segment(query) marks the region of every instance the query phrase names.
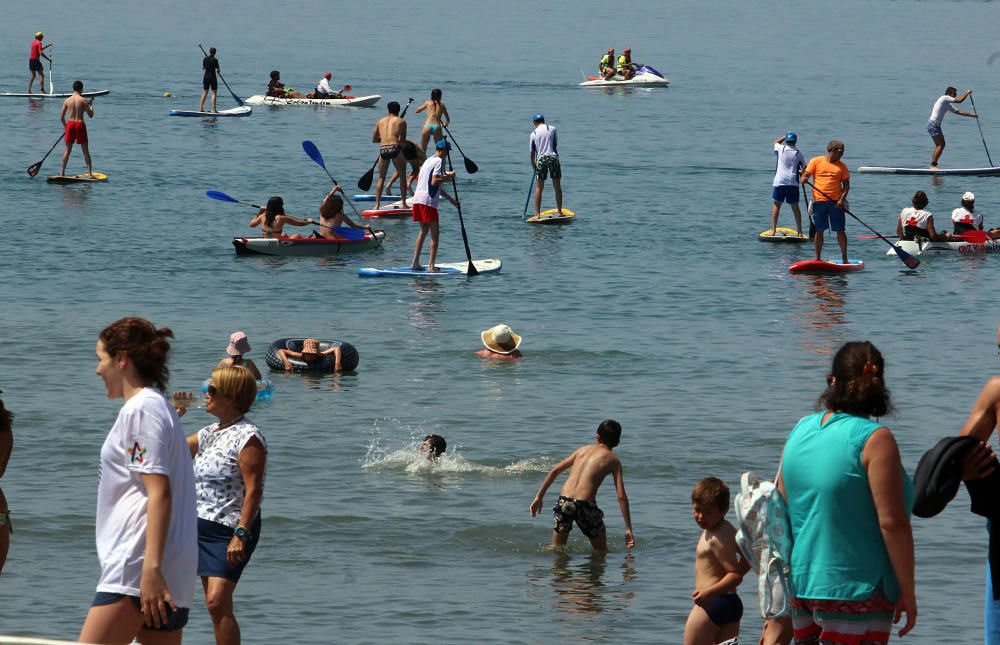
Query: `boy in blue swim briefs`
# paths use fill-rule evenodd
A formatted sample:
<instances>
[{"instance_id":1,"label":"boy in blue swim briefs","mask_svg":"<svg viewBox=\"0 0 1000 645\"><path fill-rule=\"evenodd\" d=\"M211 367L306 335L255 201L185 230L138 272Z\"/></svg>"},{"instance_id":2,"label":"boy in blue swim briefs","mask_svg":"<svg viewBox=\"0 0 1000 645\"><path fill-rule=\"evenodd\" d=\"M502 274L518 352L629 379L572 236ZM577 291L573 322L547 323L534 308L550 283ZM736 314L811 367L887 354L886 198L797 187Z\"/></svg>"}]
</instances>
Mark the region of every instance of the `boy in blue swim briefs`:
<instances>
[{"instance_id":1,"label":"boy in blue swim briefs","mask_svg":"<svg viewBox=\"0 0 1000 645\"><path fill-rule=\"evenodd\" d=\"M736 541L736 528L724 518L729 507L730 491L723 481L713 476L696 483L692 493L692 508L695 521L703 531L696 548L695 573L695 591L691 594L694 604L685 626L684 645L707 645L736 643L739 633L739 625L744 606L735 591L750 566L741 558Z\"/></svg>"},{"instance_id":2,"label":"boy in blue swim briefs","mask_svg":"<svg viewBox=\"0 0 1000 645\"><path fill-rule=\"evenodd\" d=\"M556 547L565 545L574 522L589 539L593 548L599 551L607 551L606 534L602 511L596 505L596 495L601 484L608 475L613 475L619 504L626 527L626 546L633 547L634 541L628 500L624 487L621 461L612 451L620 443L621 425L613 420L605 420L598 427L595 443L580 447L548 472L529 508L532 518L541 511L544 494L560 473L572 467L570 474L562 488L554 512L552 546Z\"/></svg>"}]
</instances>

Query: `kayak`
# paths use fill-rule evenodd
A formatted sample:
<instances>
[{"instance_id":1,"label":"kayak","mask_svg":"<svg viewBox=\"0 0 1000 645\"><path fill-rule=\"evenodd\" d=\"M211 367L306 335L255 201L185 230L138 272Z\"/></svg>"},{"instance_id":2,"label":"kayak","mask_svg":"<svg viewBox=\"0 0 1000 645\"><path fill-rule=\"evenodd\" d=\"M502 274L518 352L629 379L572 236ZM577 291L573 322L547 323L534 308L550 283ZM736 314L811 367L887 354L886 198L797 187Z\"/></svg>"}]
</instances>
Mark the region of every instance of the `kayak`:
<instances>
[{"instance_id":1,"label":"kayak","mask_svg":"<svg viewBox=\"0 0 1000 645\"><path fill-rule=\"evenodd\" d=\"M377 210L373 209L363 210L361 214L363 217L400 218L412 215L412 207L408 206L405 209L402 205L402 200L401 199L384 206Z\"/></svg>"},{"instance_id":2,"label":"kayak","mask_svg":"<svg viewBox=\"0 0 1000 645\"><path fill-rule=\"evenodd\" d=\"M771 234L771 230L767 229L759 234L759 239L762 241L776 243L802 243L810 241L808 235L804 234L799 235L795 229L784 227L779 227L775 229L775 234Z\"/></svg>"},{"instance_id":3,"label":"kayak","mask_svg":"<svg viewBox=\"0 0 1000 645\"><path fill-rule=\"evenodd\" d=\"M353 97L322 99L272 97L263 95L254 95L247 99L246 103L252 105L273 105L277 106L294 105L359 107L373 107L380 99L382 95L373 95L361 97Z\"/></svg>"},{"instance_id":4,"label":"kayak","mask_svg":"<svg viewBox=\"0 0 1000 645\"><path fill-rule=\"evenodd\" d=\"M409 267L365 268L358 269L358 275L362 277L430 277L463 276L468 275L468 261L448 263L438 263L434 266L440 271L430 272L426 270L414 270ZM492 259L474 260L473 264L480 274L493 273L499 273L503 265L499 258Z\"/></svg>"},{"instance_id":5,"label":"kayak","mask_svg":"<svg viewBox=\"0 0 1000 645\"><path fill-rule=\"evenodd\" d=\"M661 87L665 87L669 85L669 80L652 67L645 65L639 65L635 75L630 79L625 79L617 74L609 80L594 76L588 76L586 81L579 84L582 87L603 87L626 86Z\"/></svg>"},{"instance_id":6,"label":"kayak","mask_svg":"<svg viewBox=\"0 0 1000 645\"><path fill-rule=\"evenodd\" d=\"M108 175L98 172L94 172L92 177L86 174L71 176L49 176L46 182L59 184L82 183L90 183L108 181Z\"/></svg>"},{"instance_id":7,"label":"kayak","mask_svg":"<svg viewBox=\"0 0 1000 645\"><path fill-rule=\"evenodd\" d=\"M280 338L273 342L269 347L265 355L265 362L271 370L284 371L284 365L276 351L280 348L296 351L301 351L305 338L300 337L296 338ZM357 367L359 360L359 355L356 348L349 343L337 340L327 340L319 339L319 348L321 352L337 345L341 348L341 372L352 371ZM333 372L335 365L335 357L331 354L317 361L308 363L299 359L289 359L293 372Z\"/></svg>"},{"instance_id":8,"label":"kayak","mask_svg":"<svg viewBox=\"0 0 1000 645\"><path fill-rule=\"evenodd\" d=\"M911 255L953 255L957 252L962 255L975 255L1000 253L1000 241L992 241L979 244L962 241L929 241L923 240L919 242L911 240L904 240L896 243L902 250ZM897 255L893 249L887 249L887 255Z\"/></svg>"},{"instance_id":9,"label":"kayak","mask_svg":"<svg viewBox=\"0 0 1000 645\"><path fill-rule=\"evenodd\" d=\"M542 212L537 216L533 216L525 220L527 223L536 224L552 225L557 224L568 224L575 220L575 212L565 208L560 216L558 209L549 209Z\"/></svg>"},{"instance_id":10,"label":"kayak","mask_svg":"<svg viewBox=\"0 0 1000 645\"><path fill-rule=\"evenodd\" d=\"M168 116L187 117L241 117L250 116L252 112L252 107L245 105L226 110L215 112L176 110L171 110Z\"/></svg>"},{"instance_id":11,"label":"kayak","mask_svg":"<svg viewBox=\"0 0 1000 645\"><path fill-rule=\"evenodd\" d=\"M8 97L31 98L41 99L50 98L68 98L74 95L71 93L32 93L0 92L0 97ZM109 94L110 90L99 90L101 91L82 92L82 97L90 98Z\"/></svg>"},{"instance_id":12,"label":"kayak","mask_svg":"<svg viewBox=\"0 0 1000 645\"><path fill-rule=\"evenodd\" d=\"M329 256L373 249L379 247L385 236L384 231L375 231L374 236L366 232L363 238L357 240L343 239L311 238L254 238L238 237L231 240L237 256L260 255L294 257L306 257Z\"/></svg>"},{"instance_id":13,"label":"kayak","mask_svg":"<svg viewBox=\"0 0 1000 645\"><path fill-rule=\"evenodd\" d=\"M857 172L862 173L895 174L900 175L964 176L995 176L1000 175L1000 167L956 168L948 169L880 167L860 167Z\"/></svg>"},{"instance_id":14,"label":"kayak","mask_svg":"<svg viewBox=\"0 0 1000 645\"><path fill-rule=\"evenodd\" d=\"M849 259L847 264L825 260L814 260L814 259L798 261L790 265L788 269L790 273L813 273L817 274L836 273L859 271L864 269L864 262L858 259Z\"/></svg>"}]
</instances>

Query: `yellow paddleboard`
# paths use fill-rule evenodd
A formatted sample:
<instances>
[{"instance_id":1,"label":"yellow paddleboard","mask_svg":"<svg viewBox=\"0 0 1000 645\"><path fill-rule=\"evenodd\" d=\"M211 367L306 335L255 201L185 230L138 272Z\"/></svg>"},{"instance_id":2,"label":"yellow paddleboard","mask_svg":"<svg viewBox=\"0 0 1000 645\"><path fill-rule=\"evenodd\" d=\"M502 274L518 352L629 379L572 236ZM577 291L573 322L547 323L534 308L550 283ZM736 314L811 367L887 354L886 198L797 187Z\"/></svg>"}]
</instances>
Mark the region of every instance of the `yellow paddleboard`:
<instances>
[{"instance_id":1,"label":"yellow paddleboard","mask_svg":"<svg viewBox=\"0 0 1000 645\"><path fill-rule=\"evenodd\" d=\"M561 216L558 209L549 209L542 212L537 216L530 217L526 221L533 224L564 224L572 222L575 217L575 212L564 208Z\"/></svg>"},{"instance_id":2,"label":"yellow paddleboard","mask_svg":"<svg viewBox=\"0 0 1000 645\"><path fill-rule=\"evenodd\" d=\"M801 243L808 242L809 238L807 234L798 235L795 229L784 227L778 227L773 235L770 228L760 233L759 238L762 241L782 243Z\"/></svg>"},{"instance_id":3,"label":"yellow paddleboard","mask_svg":"<svg viewBox=\"0 0 1000 645\"><path fill-rule=\"evenodd\" d=\"M62 184L83 182L85 183L107 181L109 176L103 173L95 172L92 177L86 174L71 176L49 176L46 180L50 183L58 183Z\"/></svg>"}]
</instances>

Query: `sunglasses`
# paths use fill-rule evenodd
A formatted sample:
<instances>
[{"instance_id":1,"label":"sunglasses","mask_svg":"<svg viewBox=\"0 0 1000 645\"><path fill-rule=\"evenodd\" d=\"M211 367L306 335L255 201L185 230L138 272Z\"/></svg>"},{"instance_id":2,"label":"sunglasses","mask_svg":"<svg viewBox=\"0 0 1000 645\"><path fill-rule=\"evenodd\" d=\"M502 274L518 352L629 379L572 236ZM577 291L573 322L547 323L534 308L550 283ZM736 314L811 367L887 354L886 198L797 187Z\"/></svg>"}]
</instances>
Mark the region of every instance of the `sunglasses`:
<instances>
[{"instance_id":1,"label":"sunglasses","mask_svg":"<svg viewBox=\"0 0 1000 645\"><path fill-rule=\"evenodd\" d=\"M208 394L213 396L213 397L218 395L218 389L213 385L208 385L206 392Z\"/></svg>"}]
</instances>

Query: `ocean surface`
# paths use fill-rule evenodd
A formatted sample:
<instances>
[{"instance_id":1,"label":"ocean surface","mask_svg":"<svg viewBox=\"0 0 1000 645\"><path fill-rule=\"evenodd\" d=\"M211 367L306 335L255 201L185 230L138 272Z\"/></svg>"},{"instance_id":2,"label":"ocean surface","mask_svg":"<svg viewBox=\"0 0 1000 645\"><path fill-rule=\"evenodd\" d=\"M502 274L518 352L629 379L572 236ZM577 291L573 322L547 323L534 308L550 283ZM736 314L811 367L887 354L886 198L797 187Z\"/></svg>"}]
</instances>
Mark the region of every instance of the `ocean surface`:
<instances>
[{"instance_id":1,"label":"ocean surface","mask_svg":"<svg viewBox=\"0 0 1000 645\"><path fill-rule=\"evenodd\" d=\"M996 371L998 257L930 258L912 273L850 219L851 256L865 259L866 271L839 277L791 276L786 266L812 249L761 244L756 235L768 226L774 139L793 129L807 158L821 154L831 137L845 141L847 165L925 165L932 147L924 128L932 102L950 85L973 88L986 142L1000 146L1000 99L994 55L997 3L924 1L807 3L711 2L561 2L260 2L6 2L0 49L0 91L25 91L28 45L37 29L55 44L54 84L66 92L75 78L112 94L97 99L89 133L95 168L111 175L107 184L59 187L43 180L58 171L59 146L35 180L23 172L59 137L59 102L0 98L3 255L0 264L0 389L15 421L15 451L3 482L16 531L0 587L0 633L75 638L99 576L93 534L99 449L121 402L106 400L93 353L98 331L121 316L138 314L175 331L171 389L197 389L223 354L231 331L246 330L258 365L273 338L306 335L347 340L359 348L357 372L320 378L272 373L276 394L252 412L270 444L262 540L236 592L236 611L247 643L680 643L693 589L693 552L699 533L688 507L691 486L711 474L736 487L744 470L772 476L785 436L797 419L813 410L833 353L844 341L870 339L883 350L898 414L889 420L909 471L932 443L958 430L985 379ZM408 118L413 137L424 120L412 110L440 86L460 145L481 170L470 177L453 150L465 225L475 258L502 257L503 273L471 279L360 280L356 268L407 263L417 228L410 221L387 221L385 250L351 257L308 259L236 258L229 240L250 233L251 209L208 200L207 189L257 203L282 194L289 213L313 217L330 181L300 148L312 139L349 195L377 152L369 137L388 100L416 100ZM987 534L962 494L933 520L915 520L919 616L910 644L980 641ZM611 482L600 491L612 551L595 556L577 530L564 554L549 551L551 515L530 519L527 508L547 469L586 442L604 418L618 419L625 430L619 447L638 545L628 550ZM217 47L224 77L241 96L263 93L272 68L292 87L306 92L328 69L357 95L382 94L376 109L255 108L250 119L168 119L168 109L196 109L201 79L199 44ZM1000 181L978 178L927 179L854 174L850 202L857 216L887 234L915 190L925 190L940 227L968 189L990 225L1000 225ZM537 111L558 129L566 205L578 214L572 226L533 228L520 220L531 176L527 135ZM668 89L602 91L576 87L610 45L668 75ZM953 115L945 119L945 167L988 166L976 122ZM475 358L480 332L502 321L524 336L522 362L492 363ZM465 259L456 211L443 204L440 262ZM759 634L755 576L743 583L745 642ZM448 456L432 466L414 451L428 432L448 438ZM211 643L211 620L201 604L193 609L185 641ZM189 433L215 420L195 409L183 419ZM548 491L546 510L555 503L561 480ZM68 172L85 171L77 149ZM219 109L234 104L221 86Z\"/></svg>"}]
</instances>

